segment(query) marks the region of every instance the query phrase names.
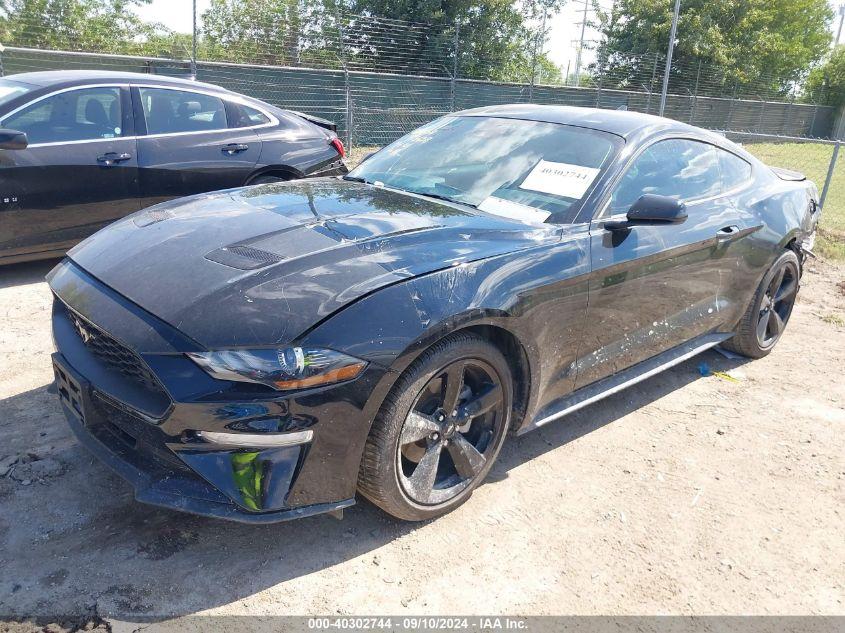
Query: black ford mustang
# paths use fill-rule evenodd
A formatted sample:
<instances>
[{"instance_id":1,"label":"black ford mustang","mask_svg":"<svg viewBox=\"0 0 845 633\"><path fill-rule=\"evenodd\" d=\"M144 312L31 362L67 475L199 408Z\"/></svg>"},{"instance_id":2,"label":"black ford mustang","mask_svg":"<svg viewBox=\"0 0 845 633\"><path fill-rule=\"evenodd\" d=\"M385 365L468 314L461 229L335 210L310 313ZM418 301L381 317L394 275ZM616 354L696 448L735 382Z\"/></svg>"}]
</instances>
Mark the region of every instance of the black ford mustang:
<instances>
[{"instance_id":1,"label":"black ford mustang","mask_svg":"<svg viewBox=\"0 0 845 633\"><path fill-rule=\"evenodd\" d=\"M88 70L26 73L0 79L0 264L55 257L107 224L147 206L181 196L245 185L309 176L346 174L342 146L331 122L286 110L209 84L155 75Z\"/></svg>"},{"instance_id":2,"label":"black ford mustang","mask_svg":"<svg viewBox=\"0 0 845 633\"><path fill-rule=\"evenodd\" d=\"M64 410L79 438L134 485L138 500L187 511L250 522L268 522L341 509L353 503L357 491L394 516L415 521L439 515L464 502L489 471L509 431L525 433L721 343L752 358L766 355L781 337L798 290L803 259L818 219L815 187L797 174L774 172L729 140L693 127L640 114L559 107L507 106L460 112L434 121L381 150L348 175L224 191L165 203L121 220L77 246L49 275L54 301L55 375Z\"/></svg>"}]
</instances>

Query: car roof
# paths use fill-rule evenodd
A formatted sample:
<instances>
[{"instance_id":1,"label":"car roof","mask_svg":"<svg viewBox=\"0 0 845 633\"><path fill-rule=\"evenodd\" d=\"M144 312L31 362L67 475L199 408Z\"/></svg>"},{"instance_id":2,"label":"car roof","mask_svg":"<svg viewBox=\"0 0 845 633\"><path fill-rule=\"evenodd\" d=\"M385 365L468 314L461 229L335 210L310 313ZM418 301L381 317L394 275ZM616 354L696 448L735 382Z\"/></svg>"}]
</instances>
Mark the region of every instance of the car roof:
<instances>
[{"instance_id":1,"label":"car roof","mask_svg":"<svg viewBox=\"0 0 845 633\"><path fill-rule=\"evenodd\" d=\"M637 112L570 106L523 104L506 105L482 107L456 112L454 116L485 116L518 119L572 125L611 133L626 139L640 133L670 130L701 133L701 129L670 119Z\"/></svg>"},{"instance_id":2,"label":"car roof","mask_svg":"<svg viewBox=\"0 0 845 633\"><path fill-rule=\"evenodd\" d=\"M161 84L199 88L226 93L231 92L216 85L191 80L154 74L95 70L65 70L61 71L46 71L14 74L5 78L10 80L43 87L63 87L99 81L108 82L124 82Z\"/></svg>"}]
</instances>

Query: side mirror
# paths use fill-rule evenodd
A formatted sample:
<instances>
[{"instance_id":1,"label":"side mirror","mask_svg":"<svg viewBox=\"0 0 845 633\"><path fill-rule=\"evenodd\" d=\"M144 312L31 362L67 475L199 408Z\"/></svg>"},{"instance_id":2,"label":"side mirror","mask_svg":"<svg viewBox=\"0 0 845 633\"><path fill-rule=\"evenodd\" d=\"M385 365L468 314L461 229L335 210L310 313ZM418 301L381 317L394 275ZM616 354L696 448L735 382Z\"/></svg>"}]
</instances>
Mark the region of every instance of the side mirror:
<instances>
[{"instance_id":1,"label":"side mirror","mask_svg":"<svg viewBox=\"0 0 845 633\"><path fill-rule=\"evenodd\" d=\"M17 150L26 149L28 145L27 135L23 132L6 129L0 129L0 149L13 150Z\"/></svg>"},{"instance_id":2,"label":"side mirror","mask_svg":"<svg viewBox=\"0 0 845 633\"><path fill-rule=\"evenodd\" d=\"M684 222L687 218L686 205L681 201L671 197L653 194L644 194L632 205L627 214L625 221L606 222L603 227L609 230L626 230L633 226L642 225L677 224Z\"/></svg>"}]
</instances>

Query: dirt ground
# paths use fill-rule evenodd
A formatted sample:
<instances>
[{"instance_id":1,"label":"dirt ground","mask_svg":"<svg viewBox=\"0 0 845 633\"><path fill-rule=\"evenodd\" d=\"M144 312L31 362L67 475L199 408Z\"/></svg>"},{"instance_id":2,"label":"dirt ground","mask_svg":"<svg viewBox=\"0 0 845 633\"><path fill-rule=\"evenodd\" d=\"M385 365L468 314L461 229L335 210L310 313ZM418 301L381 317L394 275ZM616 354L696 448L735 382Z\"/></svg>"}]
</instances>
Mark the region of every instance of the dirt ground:
<instances>
[{"instance_id":1,"label":"dirt ground","mask_svg":"<svg viewBox=\"0 0 845 633\"><path fill-rule=\"evenodd\" d=\"M487 481L462 508L439 520L415 525L395 522L364 501L347 511L342 522L327 516L268 526L249 526L189 516L135 503L130 488L72 439L50 385L49 291L42 278L54 262L0 268L0 615L70 614L124 621L195 614L845 614L845 266L811 261L788 332L772 355L760 361L731 361L712 351L532 434L510 439ZM701 362L734 376L735 381L698 372Z\"/></svg>"}]
</instances>

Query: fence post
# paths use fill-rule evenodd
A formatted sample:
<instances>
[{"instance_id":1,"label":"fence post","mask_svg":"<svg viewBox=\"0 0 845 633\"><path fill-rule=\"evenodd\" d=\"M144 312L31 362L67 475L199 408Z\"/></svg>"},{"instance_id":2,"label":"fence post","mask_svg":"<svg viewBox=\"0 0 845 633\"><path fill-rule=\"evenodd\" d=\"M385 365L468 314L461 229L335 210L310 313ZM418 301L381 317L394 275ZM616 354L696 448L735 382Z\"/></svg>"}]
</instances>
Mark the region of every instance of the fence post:
<instances>
[{"instance_id":1,"label":"fence post","mask_svg":"<svg viewBox=\"0 0 845 633\"><path fill-rule=\"evenodd\" d=\"M346 146L347 152L351 152L353 144L352 125L353 127L353 104L346 53L345 40L342 14L338 10L336 17L338 24L338 31L340 42L340 51L341 55L340 60L343 67L344 77L345 109L345 114L344 121L346 129Z\"/></svg>"},{"instance_id":2,"label":"fence post","mask_svg":"<svg viewBox=\"0 0 845 633\"><path fill-rule=\"evenodd\" d=\"M197 19L196 0L192 0L192 45L191 68L191 78L195 80L197 76L197 68L196 64L197 56Z\"/></svg>"},{"instance_id":3,"label":"fence post","mask_svg":"<svg viewBox=\"0 0 845 633\"><path fill-rule=\"evenodd\" d=\"M1 43L0 46L0 77L6 76L4 71L2 53L3 53L5 49Z\"/></svg>"},{"instance_id":4,"label":"fence post","mask_svg":"<svg viewBox=\"0 0 845 633\"><path fill-rule=\"evenodd\" d=\"M700 59L697 67L697 71L694 90L693 102L692 109L690 117L690 124L694 125L695 118L697 110L697 104L699 85L702 60Z\"/></svg>"},{"instance_id":5,"label":"fence post","mask_svg":"<svg viewBox=\"0 0 845 633\"><path fill-rule=\"evenodd\" d=\"M531 73L529 89L529 102L533 102L533 94L536 77L536 68L538 56L538 50L542 39L544 42L545 32L545 24L547 12L544 12L542 23L540 31L536 34L532 53L531 68Z\"/></svg>"},{"instance_id":6,"label":"fence post","mask_svg":"<svg viewBox=\"0 0 845 633\"><path fill-rule=\"evenodd\" d=\"M809 136L814 136L815 124L818 111L818 104L814 104L813 114L812 117L809 129Z\"/></svg>"},{"instance_id":7,"label":"fence post","mask_svg":"<svg viewBox=\"0 0 845 633\"><path fill-rule=\"evenodd\" d=\"M647 102L646 109L646 114L649 114L650 112L651 101L658 63L658 53L654 53L654 61L652 74L651 79L649 86Z\"/></svg>"},{"instance_id":8,"label":"fence post","mask_svg":"<svg viewBox=\"0 0 845 633\"><path fill-rule=\"evenodd\" d=\"M459 57L460 49L459 45L460 41L460 22L457 17L455 20L455 25L453 43L453 65L450 83L450 111L454 112L456 109L455 105L456 97L456 83L459 66Z\"/></svg>"},{"instance_id":9,"label":"fence post","mask_svg":"<svg viewBox=\"0 0 845 633\"><path fill-rule=\"evenodd\" d=\"M728 115L726 125L726 130L731 130L732 122L734 107L734 103L736 99L738 86L738 80L735 80L734 88L729 105Z\"/></svg>"},{"instance_id":10,"label":"fence post","mask_svg":"<svg viewBox=\"0 0 845 633\"><path fill-rule=\"evenodd\" d=\"M675 0L674 13L670 33L670 39L667 56L659 109L659 116L664 116L668 93L672 62L673 55L678 24L681 0Z\"/></svg>"},{"instance_id":11,"label":"fence post","mask_svg":"<svg viewBox=\"0 0 845 633\"><path fill-rule=\"evenodd\" d=\"M841 145L841 141L837 140L834 147L828 171L819 202L820 209L823 210L830 187L837 161Z\"/></svg>"},{"instance_id":12,"label":"fence post","mask_svg":"<svg viewBox=\"0 0 845 633\"><path fill-rule=\"evenodd\" d=\"M792 132L790 130L792 122L793 109L795 97L791 94L790 102L788 107L786 119L784 125L784 134L788 135L792 135Z\"/></svg>"}]
</instances>

